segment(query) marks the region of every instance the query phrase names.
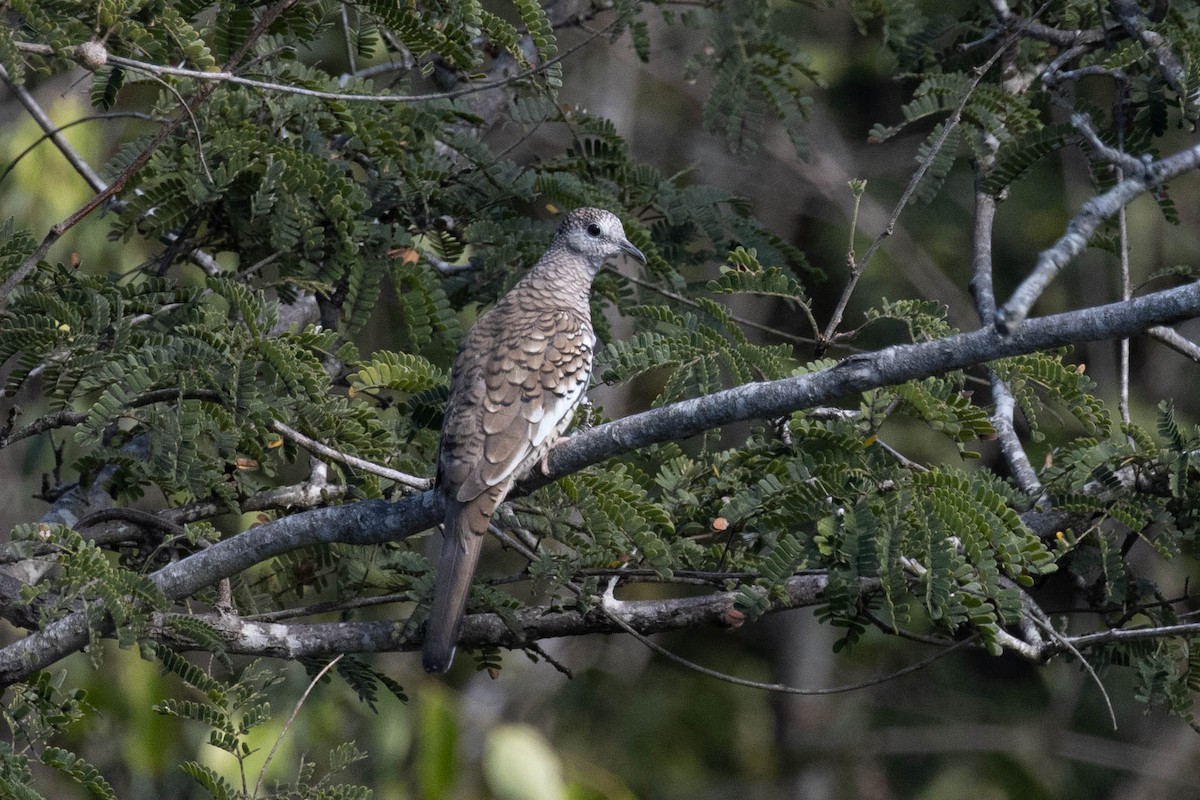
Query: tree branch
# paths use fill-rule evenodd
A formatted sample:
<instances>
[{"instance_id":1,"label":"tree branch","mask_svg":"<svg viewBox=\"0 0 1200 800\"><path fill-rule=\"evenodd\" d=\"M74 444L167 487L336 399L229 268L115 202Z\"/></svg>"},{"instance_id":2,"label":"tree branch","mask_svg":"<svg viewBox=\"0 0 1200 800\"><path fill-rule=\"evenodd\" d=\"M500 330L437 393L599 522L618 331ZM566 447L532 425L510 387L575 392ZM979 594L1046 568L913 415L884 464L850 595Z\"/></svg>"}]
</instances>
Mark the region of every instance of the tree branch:
<instances>
[{"instance_id":1,"label":"tree branch","mask_svg":"<svg viewBox=\"0 0 1200 800\"><path fill-rule=\"evenodd\" d=\"M284 423L277 420L273 424L274 430L318 456L340 462L346 465L393 481L401 485L420 490L429 489L433 483L431 479L411 475L337 450L302 434Z\"/></svg>"},{"instance_id":2,"label":"tree branch","mask_svg":"<svg viewBox=\"0 0 1200 800\"><path fill-rule=\"evenodd\" d=\"M1047 25L1038 21L1021 17L1012 12L1006 0L988 0L998 21L1008 28L1026 37L1050 43L1063 48L1085 45L1099 45L1105 42L1105 31L1101 29L1083 29L1067 30Z\"/></svg>"},{"instance_id":3,"label":"tree branch","mask_svg":"<svg viewBox=\"0 0 1200 800\"><path fill-rule=\"evenodd\" d=\"M186 78L197 81L202 87L208 87L204 93L204 99L220 84L232 84L260 91L310 97L327 101L349 102L398 103L406 104L447 100L508 86L544 72L549 67L570 57L608 32L612 25L588 35L585 40L545 61L522 71L493 80L479 81L452 90L411 95L387 93L330 92L300 86L246 78L227 69L222 71L207 71L155 64L112 54L107 55L107 62L115 66L160 78L164 76ZM83 58L75 47L56 52L50 45L15 41L16 49L38 55L65 55L81 63Z\"/></svg>"},{"instance_id":4,"label":"tree branch","mask_svg":"<svg viewBox=\"0 0 1200 800\"><path fill-rule=\"evenodd\" d=\"M652 444L685 438L730 423L756 419L771 419L875 388L903 383L982 364L996 359L1092 341L1110 340L1139 333L1150 327L1200 316L1200 284L1194 283L1121 302L1032 319L1006 337L990 327L929 342L889 347L876 352L852 356L832 367L804 375L774 381L749 384L648 411L571 436L550 453L550 477L535 474L520 485L528 490L613 456Z\"/></svg>"},{"instance_id":5,"label":"tree branch","mask_svg":"<svg viewBox=\"0 0 1200 800\"><path fill-rule=\"evenodd\" d=\"M219 84L213 83L201 83L190 105L186 104L158 130L145 147L112 182L99 191L68 217L53 225L36 248L8 277L0 286L0 309L5 305L13 291L33 270L63 234L114 197L136 173L142 169L156 150L167 140L180 125L191 118L193 108L203 104ZM236 65L283 11L297 0L278 0L264 11L257 24L230 59L226 67ZM55 55L54 49L46 45L28 45L21 43L18 48L27 50L44 47L47 55Z\"/></svg>"},{"instance_id":6,"label":"tree branch","mask_svg":"<svg viewBox=\"0 0 1200 800\"><path fill-rule=\"evenodd\" d=\"M509 621L490 613L467 615L460 642L463 647L497 646L515 650L537 641L550 638L624 632L621 620L642 635L707 625L728 626L723 617L734 607L736 592L717 592L701 596L670 599L621 601L619 622L599 606L585 610L559 610L546 606L525 608L512 613ZM412 651L420 647L420 637L405 638L405 630L392 620L348 622L287 624L256 622L211 613L197 617L217 630L230 653L292 659L341 653L396 652ZM784 585L784 598L772 601L771 612L819 604L828 579L824 574L795 576ZM167 644L186 649L197 649L194 643L181 637L160 620L157 633ZM876 589L879 582L863 578L859 591L866 592Z\"/></svg>"},{"instance_id":7,"label":"tree branch","mask_svg":"<svg viewBox=\"0 0 1200 800\"><path fill-rule=\"evenodd\" d=\"M861 260L853 259L850 264L850 275L824 331L818 335L823 344L833 341L851 296L873 256L886 239L891 236L897 222L938 154L960 122L964 111L983 78L1009 47L1018 41L1015 37L1010 37L989 58L985 63L976 68L974 77L959 102L945 121L939 134L913 174L900 198L897 202L885 227L873 240Z\"/></svg>"},{"instance_id":8,"label":"tree branch","mask_svg":"<svg viewBox=\"0 0 1200 800\"><path fill-rule=\"evenodd\" d=\"M1141 43L1147 51L1163 79L1183 101L1191 103L1195 101L1187 86L1187 80L1183 66L1165 38L1160 34L1147 28L1143 20L1145 14L1134 0L1110 0L1110 8L1123 29L1130 37Z\"/></svg>"},{"instance_id":9,"label":"tree branch","mask_svg":"<svg viewBox=\"0 0 1200 800\"><path fill-rule=\"evenodd\" d=\"M877 352L851 357L828 369L781 380L749 384L630 416L571 436L551 451L546 475L536 470L518 486L512 497L525 494L556 479L611 458L655 443L683 439L726 424L755 419L772 419L861 392L978 365L994 359L1083 342L1113 339L1200 315L1200 282L1117 303L1029 320L1008 337L988 328L919 344L893 346ZM443 497L433 489L392 503L370 500L303 512L259 525L159 570L150 577L171 599L179 599L272 557L312 544L341 542L368 545L400 540L438 524L443 512ZM48 666L87 643L86 619L74 613L0 650L0 687Z\"/></svg>"},{"instance_id":10,"label":"tree branch","mask_svg":"<svg viewBox=\"0 0 1200 800\"><path fill-rule=\"evenodd\" d=\"M98 193L105 190L106 184L98 174L74 149L25 87L13 81L4 67L0 64L0 79L15 96L43 131L45 136L57 147L62 155L93 190Z\"/></svg>"},{"instance_id":11,"label":"tree branch","mask_svg":"<svg viewBox=\"0 0 1200 800\"><path fill-rule=\"evenodd\" d=\"M1008 333L1020 326L1028 314L1033 304L1062 269L1084 250L1089 240L1103 221L1112 216L1134 199L1164 181L1200 166L1200 143L1157 162L1149 162L1137 173L1128 176L1107 191L1085 202L1079 212L1069 223L1066 231L1054 245L1040 254L1034 270L1017 288L1003 308L996 313L996 328L1003 333Z\"/></svg>"},{"instance_id":12,"label":"tree branch","mask_svg":"<svg viewBox=\"0 0 1200 800\"><path fill-rule=\"evenodd\" d=\"M1015 399L1008 384L993 370L989 370L994 407L991 417L1005 461L1021 489L1032 497L1042 494L1041 484L1014 428ZM976 191L976 220L973 235L973 273L971 288L981 322L985 325L993 325L996 312L993 275L992 239L997 203L996 198L981 191Z\"/></svg>"},{"instance_id":13,"label":"tree branch","mask_svg":"<svg viewBox=\"0 0 1200 800\"><path fill-rule=\"evenodd\" d=\"M1172 329L1164 326L1156 326L1146 330L1149 336L1195 362L1200 363L1200 346L1187 339Z\"/></svg>"}]
</instances>

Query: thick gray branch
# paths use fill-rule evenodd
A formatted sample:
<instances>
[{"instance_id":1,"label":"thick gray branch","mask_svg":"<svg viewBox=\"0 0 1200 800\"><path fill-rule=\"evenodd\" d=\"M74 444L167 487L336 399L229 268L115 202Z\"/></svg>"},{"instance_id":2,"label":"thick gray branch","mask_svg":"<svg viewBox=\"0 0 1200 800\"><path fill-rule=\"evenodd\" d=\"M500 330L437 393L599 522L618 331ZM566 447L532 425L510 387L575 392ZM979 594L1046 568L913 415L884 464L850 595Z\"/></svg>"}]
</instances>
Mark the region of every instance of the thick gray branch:
<instances>
[{"instance_id":1,"label":"thick gray branch","mask_svg":"<svg viewBox=\"0 0 1200 800\"><path fill-rule=\"evenodd\" d=\"M1200 284L1191 284L1122 302L1032 319L1008 337L990 327L929 342L889 347L878 352L854 356L824 370L787 379L749 384L645 412L573 436L552 451L549 460L550 478L533 475L523 486L530 489L618 454L653 444L687 437L734 422L776 418L798 410L826 404L868 390L978 365L1000 358L1086 342L1115 339L1136 334L1156 325L1169 324L1200 315Z\"/></svg>"},{"instance_id":2,"label":"thick gray branch","mask_svg":"<svg viewBox=\"0 0 1200 800\"><path fill-rule=\"evenodd\" d=\"M389 620L352 622L283 624L258 622L209 613L198 618L217 629L229 653L292 659L346 653L411 651L420 648L420 637L405 637L405 627ZM600 606L584 611L530 607L514 612L508 623L497 614L485 613L467 616L460 642L465 647L495 646L516 649L542 639L593 634L623 633L624 629ZM639 633L646 634L711 625L729 626L725 615L734 608L735 592L719 592L701 596L660 600L622 601L616 610L622 620ZM819 604L828 579L824 574L795 576L784 585L785 597L772 603L771 612ZM159 627L158 634L163 641L180 648L195 649L195 644L172 633L169 628ZM876 588L879 582L865 578L859 590L866 592Z\"/></svg>"}]
</instances>

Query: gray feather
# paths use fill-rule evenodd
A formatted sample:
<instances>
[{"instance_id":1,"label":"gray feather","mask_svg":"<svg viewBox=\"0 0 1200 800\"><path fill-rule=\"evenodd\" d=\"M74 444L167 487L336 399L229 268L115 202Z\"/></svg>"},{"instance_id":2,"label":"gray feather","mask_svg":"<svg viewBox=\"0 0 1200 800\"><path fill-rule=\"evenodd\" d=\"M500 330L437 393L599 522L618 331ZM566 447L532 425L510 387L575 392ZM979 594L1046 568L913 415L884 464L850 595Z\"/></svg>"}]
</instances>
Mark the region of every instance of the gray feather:
<instances>
[{"instance_id":1,"label":"gray feather","mask_svg":"<svg viewBox=\"0 0 1200 800\"><path fill-rule=\"evenodd\" d=\"M435 587L424 643L422 661L424 669L431 673L444 673L449 669L453 660L473 576L482 548L483 536L473 533L467 526L470 509L455 501L449 501L447 509L443 543L438 563Z\"/></svg>"}]
</instances>

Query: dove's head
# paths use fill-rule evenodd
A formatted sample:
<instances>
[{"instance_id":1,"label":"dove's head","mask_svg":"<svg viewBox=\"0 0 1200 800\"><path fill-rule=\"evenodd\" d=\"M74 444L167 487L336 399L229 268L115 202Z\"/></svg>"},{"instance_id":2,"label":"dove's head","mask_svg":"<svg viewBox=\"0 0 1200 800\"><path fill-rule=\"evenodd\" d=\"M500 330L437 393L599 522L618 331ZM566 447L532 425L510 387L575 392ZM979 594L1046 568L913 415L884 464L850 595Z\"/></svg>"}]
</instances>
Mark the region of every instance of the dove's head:
<instances>
[{"instance_id":1,"label":"dove's head","mask_svg":"<svg viewBox=\"0 0 1200 800\"><path fill-rule=\"evenodd\" d=\"M627 239L621 221L612 213L598 208L579 208L567 213L557 232L555 244L583 257L598 270L607 257L624 252L645 263L646 259L643 253Z\"/></svg>"}]
</instances>

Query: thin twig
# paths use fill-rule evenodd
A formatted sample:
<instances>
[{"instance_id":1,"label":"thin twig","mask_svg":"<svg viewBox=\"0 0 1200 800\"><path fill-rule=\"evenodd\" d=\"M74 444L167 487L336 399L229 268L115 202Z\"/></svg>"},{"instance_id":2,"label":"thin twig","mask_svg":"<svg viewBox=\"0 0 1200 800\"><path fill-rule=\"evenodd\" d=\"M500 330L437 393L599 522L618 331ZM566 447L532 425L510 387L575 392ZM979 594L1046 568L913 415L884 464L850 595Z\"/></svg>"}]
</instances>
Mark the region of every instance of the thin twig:
<instances>
[{"instance_id":1,"label":"thin twig","mask_svg":"<svg viewBox=\"0 0 1200 800\"><path fill-rule=\"evenodd\" d=\"M45 257L50 249L64 234L121 191L131 178L144 167L152 155L192 113L192 108L201 106L208 99L219 83L201 83L191 103L163 125L146 146L110 184L93 196L67 218L52 226L38 246L0 286L0 309L5 306L14 289L28 276ZM279 0L264 12L255 27L230 59L226 67L238 64L253 44L281 14L298 0ZM42 45L27 46L21 42L19 48L54 56L53 48Z\"/></svg>"},{"instance_id":2,"label":"thin twig","mask_svg":"<svg viewBox=\"0 0 1200 800\"><path fill-rule=\"evenodd\" d=\"M191 129L195 136L197 149L196 153L199 164L210 184L216 183L208 166L207 159L204 154L204 137L193 110L188 104L180 91L170 84L157 76L151 76L152 80L174 96L179 106L186 115L191 124Z\"/></svg>"},{"instance_id":3,"label":"thin twig","mask_svg":"<svg viewBox=\"0 0 1200 800\"><path fill-rule=\"evenodd\" d=\"M1121 282L1121 300L1128 301L1132 295L1130 271L1130 246L1127 219L1127 208L1123 206L1118 213L1120 278ZM1131 424L1130 399L1130 339L1124 336L1119 342L1119 414L1126 425ZM1117 132L1117 152L1124 155L1125 139L1125 102L1126 86L1124 81L1118 81L1116 86L1117 92L1115 117ZM1121 180L1124 176L1126 161L1120 160L1115 163L1117 181ZM1130 444L1134 444L1133 437L1128 436ZM1139 167L1144 165L1138 162Z\"/></svg>"},{"instance_id":4,"label":"thin twig","mask_svg":"<svg viewBox=\"0 0 1200 800\"><path fill-rule=\"evenodd\" d=\"M22 439L58 428L80 424L88 418L88 412L65 409L37 419L20 429L0 438L0 449ZM224 399L220 393L210 389L200 389L185 391L175 388L163 388L149 391L134 398L125 404L125 408L130 410L162 402L169 402L179 400L198 400L219 403Z\"/></svg>"},{"instance_id":5,"label":"thin twig","mask_svg":"<svg viewBox=\"0 0 1200 800\"><path fill-rule=\"evenodd\" d=\"M954 642L943 637L932 636L912 631L890 624L868 608L862 612L876 628L882 632L915 642L940 647L944 647Z\"/></svg>"},{"instance_id":6,"label":"thin twig","mask_svg":"<svg viewBox=\"0 0 1200 800\"><path fill-rule=\"evenodd\" d=\"M924 669L941 659L977 640L977 634L952 644L941 651L908 666L880 676L855 683L823 688L809 689L778 683L766 683L739 677L708 668L666 649L632 627L610 608L607 602L601 606L613 621L645 646L667 659L696 672L731 684L769 692L793 695L814 696L830 695L855 691L881 684Z\"/></svg>"},{"instance_id":7,"label":"thin twig","mask_svg":"<svg viewBox=\"0 0 1200 800\"><path fill-rule=\"evenodd\" d=\"M14 94L42 129L44 133L13 158L0 174L0 181L4 180L17 166L25 156L32 152L45 140L50 140L94 191L102 191L105 185L103 180L61 134L67 129L86 122L111 119L131 118L146 121L156 121L151 115L141 112L113 112L89 115L62 125L55 125L25 87L12 81L0 64L0 78Z\"/></svg>"},{"instance_id":8,"label":"thin twig","mask_svg":"<svg viewBox=\"0 0 1200 800\"><path fill-rule=\"evenodd\" d=\"M1064 267L1083 251L1091 238L1104 220L1113 216L1122 208L1154 187L1171 178L1200 166L1200 145L1194 145L1166 158L1148 163L1141 174L1127 176L1105 192L1086 201L1070 221L1064 234L1050 247L1040 253L1034 270L1015 290L1003 308L997 310L996 329L1006 336L1023 323L1034 303Z\"/></svg>"},{"instance_id":9,"label":"thin twig","mask_svg":"<svg viewBox=\"0 0 1200 800\"><path fill-rule=\"evenodd\" d=\"M242 619L259 622L277 622L283 620L390 604L412 600L411 594L407 592L379 595L353 598L345 600L323 602L301 607L280 609L276 611L245 615Z\"/></svg>"},{"instance_id":10,"label":"thin twig","mask_svg":"<svg viewBox=\"0 0 1200 800\"><path fill-rule=\"evenodd\" d=\"M604 269L611 272L641 288L654 292L677 302L699 310L703 310L703 305L685 296L659 286L638 277L625 274L613 267L606 265ZM815 343L815 339L787 332L738 315L731 312L729 317L741 326L759 331L798 345L810 345ZM849 347L852 352L857 348Z\"/></svg>"},{"instance_id":11,"label":"thin twig","mask_svg":"<svg viewBox=\"0 0 1200 800\"><path fill-rule=\"evenodd\" d=\"M337 450L315 440L277 420L272 423L273 429L316 455L327 458L415 489L427 490L433 484L430 479L413 476Z\"/></svg>"},{"instance_id":12,"label":"thin twig","mask_svg":"<svg viewBox=\"0 0 1200 800\"><path fill-rule=\"evenodd\" d=\"M81 518L73 527L80 532L86 528L113 521L120 521L144 528L152 528L170 536L181 537L188 535L186 529L181 525L150 512L132 508L113 507L92 512Z\"/></svg>"},{"instance_id":13,"label":"thin twig","mask_svg":"<svg viewBox=\"0 0 1200 800\"><path fill-rule=\"evenodd\" d=\"M868 264L886 239L892 235L897 221L933 162L960 121L967 105L979 84L1009 46L1019 40L1014 36L1010 36L987 61L975 69L975 75L960 101L944 123L941 131L930 147L928 154L919 165L894 208L884 228L871 243L861 260L851 259L850 276L825 329L819 338L826 343L833 341L851 297Z\"/></svg>"},{"instance_id":14,"label":"thin twig","mask_svg":"<svg viewBox=\"0 0 1200 800\"><path fill-rule=\"evenodd\" d=\"M326 664L310 682L301 697L297 702L290 716L284 725L272 746L261 768L251 797L257 797L269 765L287 732L295 721L303 705L320 680L334 667L343 656L343 654L339 654Z\"/></svg>"},{"instance_id":15,"label":"thin twig","mask_svg":"<svg viewBox=\"0 0 1200 800\"><path fill-rule=\"evenodd\" d=\"M976 641L977 634L948 646L942 651L922 661L891 673L858 683L819 689L805 689L784 684L769 684L735 676L697 664L662 647L634 628L620 616L621 601L617 601L613 595L619 576L612 576L599 606L607 617L640 642L655 652L687 668L707 676L736 685L771 692L796 695L829 695L853 691L879 684L921 670L958 649ZM507 544L531 562L536 560L536 554L510 537L502 537ZM569 581L564 586L577 595L583 596L582 589ZM490 525L494 533L501 533L494 525Z\"/></svg>"},{"instance_id":16,"label":"thin twig","mask_svg":"<svg viewBox=\"0 0 1200 800\"><path fill-rule=\"evenodd\" d=\"M1123 642L1142 641L1174 637L1200 637L1200 622L1137 628L1114 629L1069 637L1070 643L1076 647L1083 648L1113 642Z\"/></svg>"},{"instance_id":17,"label":"thin twig","mask_svg":"<svg viewBox=\"0 0 1200 800\"><path fill-rule=\"evenodd\" d=\"M535 642L527 644L525 649L535 654L553 667L557 671L569 679L574 679L573 671L564 664L550 654L539 644Z\"/></svg>"},{"instance_id":18,"label":"thin twig","mask_svg":"<svg viewBox=\"0 0 1200 800\"><path fill-rule=\"evenodd\" d=\"M208 85L232 84L267 92L275 92L310 97L328 101L386 103L406 103L429 102L456 98L492 89L502 88L542 73L551 66L572 56L600 37L607 35L615 25L616 21L585 37L582 41L539 64L516 74L495 80L473 83L461 88L440 92L412 95L390 94L369 94L326 91L268 81L245 78L227 70L214 72L153 64L110 54L107 62L130 70L160 77L169 76L189 78ZM73 51L55 52L50 46L23 42L15 42L19 50L40 55L73 55Z\"/></svg>"},{"instance_id":19,"label":"thin twig","mask_svg":"<svg viewBox=\"0 0 1200 800\"><path fill-rule=\"evenodd\" d=\"M1117 720L1110 696L1095 670L1069 638L1062 635L1046 620L1039 618L1036 614L1029 617L1037 626L1042 628L1050 637L1052 641L1057 642L1078 658L1080 662L1100 691L1110 718L1114 732L1118 727Z\"/></svg>"},{"instance_id":20,"label":"thin twig","mask_svg":"<svg viewBox=\"0 0 1200 800\"><path fill-rule=\"evenodd\" d=\"M343 2L340 6L340 20L343 42L345 46L346 57L349 70L352 74L357 72L355 47L352 42L352 37L349 18L349 5Z\"/></svg>"}]
</instances>

